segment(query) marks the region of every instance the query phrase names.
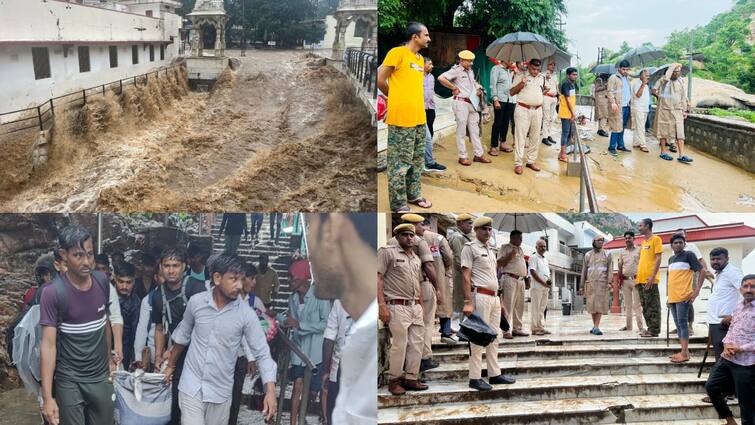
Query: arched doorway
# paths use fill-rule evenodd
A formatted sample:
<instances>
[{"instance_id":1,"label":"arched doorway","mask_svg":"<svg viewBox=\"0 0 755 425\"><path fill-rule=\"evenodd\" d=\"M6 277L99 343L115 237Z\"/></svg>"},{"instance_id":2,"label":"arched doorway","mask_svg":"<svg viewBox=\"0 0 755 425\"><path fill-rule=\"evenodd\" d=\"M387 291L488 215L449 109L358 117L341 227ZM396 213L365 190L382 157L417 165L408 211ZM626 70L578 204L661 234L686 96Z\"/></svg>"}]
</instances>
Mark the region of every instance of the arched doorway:
<instances>
[{"instance_id":1,"label":"arched doorway","mask_svg":"<svg viewBox=\"0 0 755 425\"><path fill-rule=\"evenodd\" d=\"M214 25L208 22L204 22L200 27L202 48L206 50L210 50L214 51L216 45L217 31Z\"/></svg>"}]
</instances>

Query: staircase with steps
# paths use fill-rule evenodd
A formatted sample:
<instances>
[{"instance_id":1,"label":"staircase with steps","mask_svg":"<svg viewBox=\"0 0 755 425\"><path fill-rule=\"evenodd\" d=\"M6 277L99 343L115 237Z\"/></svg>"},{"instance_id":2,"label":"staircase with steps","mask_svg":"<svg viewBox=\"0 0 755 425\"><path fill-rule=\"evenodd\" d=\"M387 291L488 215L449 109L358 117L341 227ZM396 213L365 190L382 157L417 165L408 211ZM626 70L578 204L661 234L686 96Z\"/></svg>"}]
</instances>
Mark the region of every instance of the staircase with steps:
<instances>
[{"instance_id":1,"label":"staircase with steps","mask_svg":"<svg viewBox=\"0 0 755 425\"><path fill-rule=\"evenodd\" d=\"M291 235L281 231L277 245L270 238L270 215L265 213L262 226L258 235L258 241L252 241L251 236L248 240L242 237L237 253L239 257L258 266L259 255L267 254L269 258L269 266L277 272L280 283L279 291L273 298L273 308L278 312L285 312L288 308L288 298L292 292L289 283L288 268L291 262L291 256L298 247L291 248ZM219 232L223 214L217 214L212 227L213 247L213 252L222 252L225 248L225 235ZM251 221L250 215L247 213L247 224L250 225Z\"/></svg>"},{"instance_id":2,"label":"staircase with steps","mask_svg":"<svg viewBox=\"0 0 755 425\"><path fill-rule=\"evenodd\" d=\"M709 366L698 379L697 373L706 346L703 326L696 327L698 334L690 340L691 361L683 364L671 364L668 357L679 351L678 342L672 337L667 348L665 337L639 338L636 332L621 332L614 330L623 326L623 316L613 315L605 317L601 326L606 335L594 336L587 333L591 326L589 315L563 316L550 313L547 322L559 324L550 328L552 335L505 340L499 345L498 358L503 374L516 378L517 383L509 385L495 385L491 391L477 391L468 387L468 349L466 344L443 345L436 336L433 344L434 358L441 366L423 373L428 390L393 397L385 387L380 388L378 396L379 407L378 424L389 424L562 424L640 423L645 425L666 423L689 424L721 424L712 405L701 401L705 394L704 386ZM730 407L738 418L738 409L735 404ZM486 377L486 364L483 357L483 377ZM705 364L711 366L712 351ZM575 321L585 325L574 326Z\"/></svg>"}]
</instances>

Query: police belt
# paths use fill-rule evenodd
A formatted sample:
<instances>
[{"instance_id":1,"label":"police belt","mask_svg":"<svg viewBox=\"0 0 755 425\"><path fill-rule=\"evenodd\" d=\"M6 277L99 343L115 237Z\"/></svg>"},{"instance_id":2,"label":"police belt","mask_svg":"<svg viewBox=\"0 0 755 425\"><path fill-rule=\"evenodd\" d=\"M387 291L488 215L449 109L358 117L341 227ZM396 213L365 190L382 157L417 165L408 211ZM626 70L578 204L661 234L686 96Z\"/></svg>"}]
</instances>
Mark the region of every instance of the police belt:
<instances>
[{"instance_id":1,"label":"police belt","mask_svg":"<svg viewBox=\"0 0 755 425\"><path fill-rule=\"evenodd\" d=\"M521 279L525 279L523 278L525 277L521 276L511 273L507 272L503 272L502 274L516 279L518 280Z\"/></svg>"},{"instance_id":2,"label":"police belt","mask_svg":"<svg viewBox=\"0 0 755 425\"><path fill-rule=\"evenodd\" d=\"M474 288L473 286L473 292L486 295L493 296L497 296L497 292L496 291L487 289L480 287L475 286Z\"/></svg>"},{"instance_id":3,"label":"police belt","mask_svg":"<svg viewBox=\"0 0 755 425\"><path fill-rule=\"evenodd\" d=\"M464 102L472 104L470 103L472 103L470 99L468 98L461 97L457 96L453 96L453 99L456 100L464 101Z\"/></svg>"},{"instance_id":4,"label":"police belt","mask_svg":"<svg viewBox=\"0 0 755 425\"><path fill-rule=\"evenodd\" d=\"M395 305L412 306L416 304L419 304L421 302L418 300L410 300L400 299L396 299L394 300L388 300L387 299L386 304L391 305Z\"/></svg>"}]
</instances>

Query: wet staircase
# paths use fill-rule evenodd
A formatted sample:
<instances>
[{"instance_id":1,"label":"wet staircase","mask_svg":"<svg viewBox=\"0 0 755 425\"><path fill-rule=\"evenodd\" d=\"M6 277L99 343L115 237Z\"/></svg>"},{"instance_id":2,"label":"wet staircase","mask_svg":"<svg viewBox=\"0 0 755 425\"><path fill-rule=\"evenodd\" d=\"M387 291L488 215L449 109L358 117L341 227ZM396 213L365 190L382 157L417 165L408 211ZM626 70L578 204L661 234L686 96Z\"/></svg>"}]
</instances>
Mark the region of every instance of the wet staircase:
<instances>
[{"instance_id":1,"label":"wet staircase","mask_svg":"<svg viewBox=\"0 0 755 425\"><path fill-rule=\"evenodd\" d=\"M468 349L466 343L451 347L439 343L433 344L434 358L441 366L423 373L430 389L419 392L408 392L402 396L392 396L384 386L379 391L379 424L549 424L597 424L612 423L712 425L721 423L713 406L701 400L705 395L704 386L709 366L698 379L697 373L705 348L706 336L694 336L690 342L691 361L683 364L672 364L667 357L679 351L675 339L667 346L664 338L639 338L636 333L613 331L601 337L592 336L586 331L569 335L516 338L499 345L498 358L504 374L518 379L514 385L495 385L491 391L479 392L468 387ZM738 418L738 407L731 405L732 410ZM705 364L712 364L712 351ZM487 374L483 355L483 377Z\"/></svg>"},{"instance_id":2,"label":"wet staircase","mask_svg":"<svg viewBox=\"0 0 755 425\"><path fill-rule=\"evenodd\" d=\"M277 272L280 283L278 293L273 296L273 308L278 312L285 312L288 307L288 298L292 292L289 283L288 269L291 262L291 256L298 246L292 247L291 235L281 231L277 244L270 239L270 215L265 213L262 226L259 232L257 240L252 240L251 235L248 240L242 237L237 253L239 257L258 266L260 254L267 254L269 258L269 266ZM223 214L217 214L212 227L213 252L222 252L225 248L225 236L219 232ZM247 223L250 227L251 221L250 214L247 214Z\"/></svg>"}]
</instances>

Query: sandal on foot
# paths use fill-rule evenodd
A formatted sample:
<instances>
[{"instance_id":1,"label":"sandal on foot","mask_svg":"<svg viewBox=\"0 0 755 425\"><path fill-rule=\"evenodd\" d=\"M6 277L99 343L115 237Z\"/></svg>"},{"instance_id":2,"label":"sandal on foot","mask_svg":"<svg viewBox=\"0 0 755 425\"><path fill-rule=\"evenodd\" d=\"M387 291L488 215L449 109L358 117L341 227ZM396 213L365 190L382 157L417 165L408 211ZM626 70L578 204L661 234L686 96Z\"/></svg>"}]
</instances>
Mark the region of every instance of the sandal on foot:
<instances>
[{"instance_id":1,"label":"sandal on foot","mask_svg":"<svg viewBox=\"0 0 755 425\"><path fill-rule=\"evenodd\" d=\"M406 213L411 212L411 210L408 206L404 206L394 211L396 213Z\"/></svg>"},{"instance_id":2,"label":"sandal on foot","mask_svg":"<svg viewBox=\"0 0 755 425\"><path fill-rule=\"evenodd\" d=\"M409 201L407 202L410 204L415 205L421 208L426 209L430 208L432 207L432 203L431 203L424 198L417 198L417 199Z\"/></svg>"},{"instance_id":3,"label":"sandal on foot","mask_svg":"<svg viewBox=\"0 0 755 425\"><path fill-rule=\"evenodd\" d=\"M685 156L678 157L677 160L684 163L689 163L693 162L693 160L685 155Z\"/></svg>"},{"instance_id":4,"label":"sandal on foot","mask_svg":"<svg viewBox=\"0 0 755 425\"><path fill-rule=\"evenodd\" d=\"M659 155L660 158L669 161L673 161L673 159L670 154L664 153Z\"/></svg>"},{"instance_id":5,"label":"sandal on foot","mask_svg":"<svg viewBox=\"0 0 755 425\"><path fill-rule=\"evenodd\" d=\"M643 146L639 147L639 148L641 151L646 153L650 151L649 150L647 147Z\"/></svg>"}]
</instances>

